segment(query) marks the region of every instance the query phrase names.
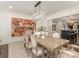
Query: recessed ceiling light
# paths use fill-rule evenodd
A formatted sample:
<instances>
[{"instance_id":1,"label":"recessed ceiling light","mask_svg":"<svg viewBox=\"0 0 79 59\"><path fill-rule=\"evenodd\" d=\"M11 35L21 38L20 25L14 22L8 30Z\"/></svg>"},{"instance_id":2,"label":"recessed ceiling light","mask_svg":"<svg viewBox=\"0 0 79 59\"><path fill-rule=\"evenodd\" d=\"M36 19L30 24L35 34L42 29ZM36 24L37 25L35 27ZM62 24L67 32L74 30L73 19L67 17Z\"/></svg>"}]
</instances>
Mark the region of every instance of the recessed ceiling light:
<instances>
[{"instance_id":1,"label":"recessed ceiling light","mask_svg":"<svg viewBox=\"0 0 79 59\"><path fill-rule=\"evenodd\" d=\"M12 9L13 8L10 4L9 8Z\"/></svg>"}]
</instances>

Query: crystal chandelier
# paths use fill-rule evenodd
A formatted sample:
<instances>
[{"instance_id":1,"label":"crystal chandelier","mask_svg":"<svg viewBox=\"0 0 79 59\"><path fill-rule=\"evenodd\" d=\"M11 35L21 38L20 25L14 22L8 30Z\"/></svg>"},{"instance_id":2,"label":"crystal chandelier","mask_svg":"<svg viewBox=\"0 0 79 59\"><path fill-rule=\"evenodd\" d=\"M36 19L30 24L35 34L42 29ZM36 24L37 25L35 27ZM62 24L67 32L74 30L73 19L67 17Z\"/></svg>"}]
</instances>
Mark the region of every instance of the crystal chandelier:
<instances>
[{"instance_id":1,"label":"crystal chandelier","mask_svg":"<svg viewBox=\"0 0 79 59\"><path fill-rule=\"evenodd\" d=\"M36 3L34 7L35 7L35 13L33 14L33 18L37 20L42 19L40 18L44 17L45 13L44 11L41 11L41 1L40 1ZM37 10L37 8L38 8L38 9Z\"/></svg>"}]
</instances>

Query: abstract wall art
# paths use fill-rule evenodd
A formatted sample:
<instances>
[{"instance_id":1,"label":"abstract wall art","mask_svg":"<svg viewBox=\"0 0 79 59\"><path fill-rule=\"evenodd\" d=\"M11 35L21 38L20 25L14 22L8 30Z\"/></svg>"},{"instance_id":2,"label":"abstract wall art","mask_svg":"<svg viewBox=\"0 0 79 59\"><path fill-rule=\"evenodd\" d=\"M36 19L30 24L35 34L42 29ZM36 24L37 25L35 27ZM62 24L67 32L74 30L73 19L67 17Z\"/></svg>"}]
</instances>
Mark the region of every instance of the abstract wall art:
<instances>
[{"instance_id":1,"label":"abstract wall art","mask_svg":"<svg viewBox=\"0 0 79 59\"><path fill-rule=\"evenodd\" d=\"M33 30L35 30L36 24L33 20L28 19L24 19L12 17L12 24L11 28L12 32L11 30L11 35L12 37L17 36L24 36L22 35L30 29Z\"/></svg>"}]
</instances>

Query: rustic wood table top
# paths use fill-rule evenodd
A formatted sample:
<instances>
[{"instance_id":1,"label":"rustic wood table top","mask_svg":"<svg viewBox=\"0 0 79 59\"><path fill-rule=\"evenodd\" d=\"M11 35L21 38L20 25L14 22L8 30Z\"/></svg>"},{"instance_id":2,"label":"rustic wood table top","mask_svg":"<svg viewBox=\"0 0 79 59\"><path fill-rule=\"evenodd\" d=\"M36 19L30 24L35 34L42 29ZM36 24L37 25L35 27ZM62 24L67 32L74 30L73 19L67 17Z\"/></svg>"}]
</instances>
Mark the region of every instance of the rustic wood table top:
<instances>
[{"instance_id":1,"label":"rustic wood table top","mask_svg":"<svg viewBox=\"0 0 79 59\"><path fill-rule=\"evenodd\" d=\"M68 43L70 41L68 40L62 39L58 39L50 37L41 38L39 37L35 37L38 43L44 47L49 50L54 50L54 49L62 46Z\"/></svg>"}]
</instances>

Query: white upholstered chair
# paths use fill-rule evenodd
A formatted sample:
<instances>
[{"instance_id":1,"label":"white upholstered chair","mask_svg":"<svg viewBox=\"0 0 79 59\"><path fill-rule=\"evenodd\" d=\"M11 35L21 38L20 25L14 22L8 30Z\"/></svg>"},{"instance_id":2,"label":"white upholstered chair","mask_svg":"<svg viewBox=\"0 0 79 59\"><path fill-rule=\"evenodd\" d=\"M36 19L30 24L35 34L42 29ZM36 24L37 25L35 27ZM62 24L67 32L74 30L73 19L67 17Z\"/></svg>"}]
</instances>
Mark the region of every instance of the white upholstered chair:
<instances>
[{"instance_id":1,"label":"white upholstered chair","mask_svg":"<svg viewBox=\"0 0 79 59\"><path fill-rule=\"evenodd\" d=\"M58 32L54 32L52 36L54 37L52 38L56 38L59 39L60 38L60 34Z\"/></svg>"},{"instance_id":2,"label":"white upholstered chair","mask_svg":"<svg viewBox=\"0 0 79 59\"><path fill-rule=\"evenodd\" d=\"M27 49L31 49L32 48L30 40L30 37L28 32L27 31L24 35L24 42L25 40L24 44L25 42L25 46Z\"/></svg>"},{"instance_id":3,"label":"white upholstered chair","mask_svg":"<svg viewBox=\"0 0 79 59\"><path fill-rule=\"evenodd\" d=\"M30 37L28 32L27 31L24 35L24 46L27 54L29 57L30 52L32 48L31 42L30 41Z\"/></svg>"},{"instance_id":4,"label":"white upholstered chair","mask_svg":"<svg viewBox=\"0 0 79 59\"><path fill-rule=\"evenodd\" d=\"M34 36L32 34L31 38L32 50L32 56L39 57L43 57L44 53L44 52L43 48L39 47L37 44L37 42Z\"/></svg>"},{"instance_id":5,"label":"white upholstered chair","mask_svg":"<svg viewBox=\"0 0 79 59\"><path fill-rule=\"evenodd\" d=\"M57 57L62 58L79 58L79 53L75 51L63 49L63 50L60 51L60 55Z\"/></svg>"},{"instance_id":6,"label":"white upholstered chair","mask_svg":"<svg viewBox=\"0 0 79 59\"><path fill-rule=\"evenodd\" d=\"M63 57L66 58L64 57L69 58L75 58L73 57L78 58L79 58L79 52L75 50L75 49L79 50L79 46L76 45L68 44L70 46L67 48L63 47L60 49L60 53L58 57L63 58Z\"/></svg>"}]
</instances>

